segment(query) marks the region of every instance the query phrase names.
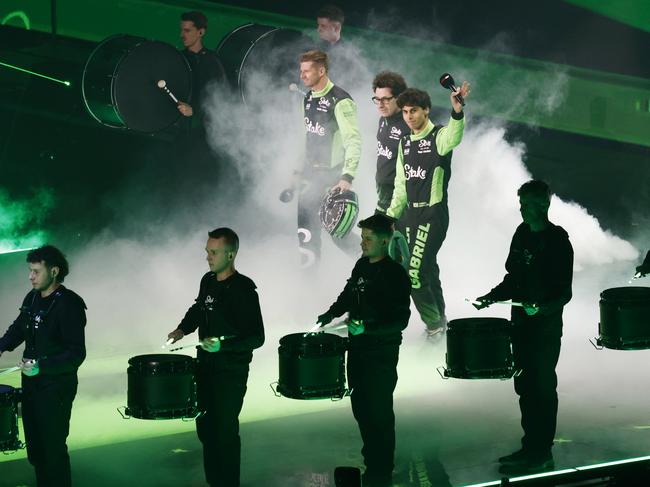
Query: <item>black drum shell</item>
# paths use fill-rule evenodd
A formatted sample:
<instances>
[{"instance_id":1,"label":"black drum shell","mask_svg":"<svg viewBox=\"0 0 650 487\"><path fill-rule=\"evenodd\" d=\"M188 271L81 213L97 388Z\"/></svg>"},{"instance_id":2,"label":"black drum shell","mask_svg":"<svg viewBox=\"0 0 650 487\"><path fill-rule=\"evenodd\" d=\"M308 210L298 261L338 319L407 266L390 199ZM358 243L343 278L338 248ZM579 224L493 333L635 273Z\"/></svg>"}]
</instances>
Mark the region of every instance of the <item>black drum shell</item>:
<instances>
[{"instance_id":1,"label":"black drum shell","mask_svg":"<svg viewBox=\"0 0 650 487\"><path fill-rule=\"evenodd\" d=\"M447 367L445 376L466 379L507 378L512 377L514 368L511 341L511 324L507 319L486 317L488 318L468 318L452 320L448 323L446 363Z\"/></svg>"},{"instance_id":2,"label":"black drum shell","mask_svg":"<svg viewBox=\"0 0 650 487\"><path fill-rule=\"evenodd\" d=\"M114 128L123 128L146 133L156 133L174 124L181 116L175 103L157 85L158 80L165 80L168 87L180 101L190 100L192 83L191 70L184 56L174 47L166 43L127 35L116 35L103 40L89 56L84 69L82 83L82 93L86 107L91 116L104 125Z\"/></svg>"},{"instance_id":3,"label":"black drum shell","mask_svg":"<svg viewBox=\"0 0 650 487\"><path fill-rule=\"evenodd\" d=\"M600 314L598 343L606 348L622 350L650 349L650 287L621 287L607 289L600 293L599 309Z\"/></svg>"},{"instance_id":4,"label":"black drum shell","mask_svg":"<svg viewBox=\"0 0 650 487\"><path fill-rule=\"evenodd\" d=\"M222 39L216 51L223 65L228 81L237 91L244 103L250 106L254 106L267 100L270 93L281 93L289 103L292 96L295 102L296 93L289 92L288 87L291 82L300 86L299 69L299 58L302 53L315 47L315 43L307 36L297 30L250 23L235 28ZM263 73L265 86L261 87L255 82L256 73Z\"/></svg>"},{"instance_id":5,"label":"black drum shell","mask_svg":"<svg viewBox=\"0 0 650 487\"><path fill-rule=\"evenodd\" d=\"M282 338L278 349L279 359L279 376L277 390L283 396L295 399L327 399L335 397L341 397L346 393L345 372L345 353L347 346L347 340L334 334L324 333L304 335L304 333L289 334Z\"/></svg>"},{"instance_id":6,"label":"black drum shell","mask_svg":"<svg viewBox=\"0 0 650 487\"><path fill-rule=\"evenodd\" d=\"M189 417L194 417L197 412L197 407L195 373L195 359L187 355L157 354L134 356L129 361L127 372L128 381L126 414L139 419L171 419Z\"/></svg>"},{"instance_id":7,"label":"black drum shell","mask_svg":"<svg viewBox=\"0 0 650 487\"><path fill-rule=\"evenodd\" d=\"M19 440L18 417L18 404L20 400L20 389L16 389L8 385L0 384L0 451L14 451L22 447L22 443Z\"/></svg>"}]
</instances>

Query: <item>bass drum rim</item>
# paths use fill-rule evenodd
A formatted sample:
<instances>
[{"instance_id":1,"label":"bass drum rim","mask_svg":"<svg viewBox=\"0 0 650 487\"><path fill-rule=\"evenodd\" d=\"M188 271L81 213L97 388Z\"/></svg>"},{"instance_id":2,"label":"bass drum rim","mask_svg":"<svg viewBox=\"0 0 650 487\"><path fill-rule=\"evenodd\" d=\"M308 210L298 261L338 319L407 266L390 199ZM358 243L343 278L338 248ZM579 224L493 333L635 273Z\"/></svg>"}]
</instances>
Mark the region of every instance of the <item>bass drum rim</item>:
<instances>
[{"instance_id":1,"label":"bass drum rim","mask_svg":"<svg viewBox=\"0 0 650 487\"><path fill-rule=\"evenodd\" d=\"M247 100L245 79L247 62L255 49L260 43L273 34L283 33L294 36L296 40L300 39L304 41L304 46L312 49L317 46L312 40L301 31L296 29L284 27L276 27L260 23L250 22L234 28L223 37L217 47L215 52L220 59L226 73L226 78L229 82L236 90L239 97L246 106L250 105L251 101ZM229 42L240 42L234 46L240 48L241 55L237 57L235 62L230 63L230 56L224 55L224 50L227 50ZM254 39L246 38L243 39L245 45L242 45L242 40L236 38L240 34L246 34L247 29L251 29L251 35L255 34ZM287 42L286 45L298 45L298 42L291 43ZM262 32L258 33L252 29L258 29ZM297 55L295 61L296 67L298 64ZM236 72L236 76L233 76L232 72ZM298 81L297 75L295 80Z\"/></svg>"},{"instance_id":2,"label":"bass drum rim","mask_svg":"<svg viewBox=\"0 0 650 487\"><path fill-rule=\"evenodd\" d=\"M178 58L185 69L187 74L187 90L176 91L176 95L181 99L190 99L192 92L192 71L184 55L173 46L165 42L127 34L116 34L108 37L97 44L86 61L82 72L81 89L83 102L87 112L91 117L102 125L111 128L126 130L147 134L155 134L166 130L173 126L182 118L181 113L177 110L162 124L157 124L153 127L143 128L140 120L136 123L123 113L124 110L120 108L120 103L116 95L117 86L119 82L120 68L139 47L146 44L155 44L169 48L169 52L178 53ZM129 44L128 50L124 45L119 49L120 55L112 66L103 74L99 68L103 67L99 61L95 62L99 55L110 44L115 43L122 38ZM94 67L103 77L110 78L106 80L107 88L105 95L106 100L93 100L93 93L87 88L93 86L90 80L93 75L98 75L93 71ZM101 105L101 101L110 101L110 113L120 122L109 121L102 117L97 108ZM149 118L159 120L161 116L157 115Z\"/></svg>"}]
</instances>

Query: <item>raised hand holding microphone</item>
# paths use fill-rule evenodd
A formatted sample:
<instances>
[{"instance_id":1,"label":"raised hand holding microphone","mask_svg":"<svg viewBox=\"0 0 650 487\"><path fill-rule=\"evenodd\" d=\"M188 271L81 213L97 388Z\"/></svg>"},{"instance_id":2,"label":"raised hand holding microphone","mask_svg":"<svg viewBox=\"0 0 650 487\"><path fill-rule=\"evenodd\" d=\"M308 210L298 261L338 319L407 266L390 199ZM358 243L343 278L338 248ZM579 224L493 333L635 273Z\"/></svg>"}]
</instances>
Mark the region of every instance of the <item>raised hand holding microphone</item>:
<instances>
[{"instance_id":1,"label":"raised hand holding microphone","mask_svg":"<svg viewBox=\"0 0 650 487\"><path fill-rule=\"evenodd\" d=\"M460 113L465 104L465 100L470 92L470 84L466 81L463 82L460 88L456 87L453 77L448 73L444 73L440 78L440 83L444 88L448 89L452 92L450 96L453 109L456 113Z\"/></svg>"}]
</instances>

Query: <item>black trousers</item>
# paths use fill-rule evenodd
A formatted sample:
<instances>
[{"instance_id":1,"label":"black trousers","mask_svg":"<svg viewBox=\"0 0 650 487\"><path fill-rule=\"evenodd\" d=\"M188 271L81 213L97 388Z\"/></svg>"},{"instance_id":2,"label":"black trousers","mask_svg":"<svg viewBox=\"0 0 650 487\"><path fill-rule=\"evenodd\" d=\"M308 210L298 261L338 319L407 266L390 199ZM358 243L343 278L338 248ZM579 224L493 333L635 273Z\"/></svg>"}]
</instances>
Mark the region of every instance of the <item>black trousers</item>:
<instances>
[{"instance_id":1,"label":"black trousers","mask_svg":"<svg viewBox=\"0 0 650 487\"><path fill-rule=\"evenodd\" d=\"M77 391L77 378L76 374L55 376L39 375L32 377L22 376L22 418L27 448L28 461L34 466L38 487L69 487L71 483L71 470L66 441L68 435L72 404Z\"/></svg>"},{"instance_id":2,"label":"black trousers","mask_svg":"<svg viewBox=\"0 0 650 487\"><path fill-rule=\"evenodd\" d=\"M556 366L558 361L561 343L561 328L553 330L536 328L534 323L525 322L514 326L513 333L513 350L515 366L522 369L522 373L514 379L515 390L518 395L521 413L521 423L524 433L522 440L522 448L533 455L547 455L551 449L556 430L556 426L558 406Z\"/></svg>"},{"instance_id":3,"label":"black trousers","mask_svg":"<svg viewBox=\"0 0 650 487\"><path fill-rule=\"evenodd\" d=\"M320 260L322 240L321 235L322 227L319 215L319 211L323 198L329 189L335 185L340 179L340 168L326 169L309 169L303 174L298 202L298 226L299 248L301 255L301 267L308 268L315 266ZM344 239L331 237L335 245L351 256L358 256L360 252L359 242L349 233Z\"/></svg>"},{"instance_id":4,"label":"black trousers","mask_svg":"<svg viewBox=\"0 0 650 487\"><path fill-rule=\"evenodd\" d=\"M388 184L384 183L383 184L377 183L376 187L378 198L377 205L377 209L385 214L390 205L392 198L394 190L394 186L392 183Z\"/></svg>"},{"instance_id":5,"label":"black trousers","mask_svg":"<svg viewBox=\"0 0 650 487\"><path fill-rule=\"evenodd\" d=\"M241 446L238 417L243 405L249 369L248 363L232 363L220 352L212 354L200 351L197 374L197 396L199 408L203 413L196 421L198 436L203 445L203 452L205 476L209 485L223 487L236 487L240 485L240 470Z\"/></svg>"},{"instance_id":6,"label":"black trousers","mask_svg":"<svg viewBox=\"0 0 650 487\"><path fill-rule=\"evenodd\" d=\"M395 436L395 418L393 410L393 394L397 381L397 367L399 352L399 345L387 345L373 350L351 349L348 353L348 383L352 389L351 400L353 414L358 424L363 444L362 453L366 470L363 476L364 486L381 487L390 486L394 464Z\"/></svg>"},{"instance_id":7,"label":"black trousers","mask_svg":"<svg viewBox=\"0 0 650 487\"><path fill-rule=\"evenodd\" d=\"M427 207L423 208L408 208L400 220L405 229L410 255L408 271L412 285L411 293L415 306L426 326L432 329L444 326L446 322L444 297L439 276L440 270L437 261L437 254L445 239L448 226L448 217L434 207Z\"/></svg>"}]
</instances>

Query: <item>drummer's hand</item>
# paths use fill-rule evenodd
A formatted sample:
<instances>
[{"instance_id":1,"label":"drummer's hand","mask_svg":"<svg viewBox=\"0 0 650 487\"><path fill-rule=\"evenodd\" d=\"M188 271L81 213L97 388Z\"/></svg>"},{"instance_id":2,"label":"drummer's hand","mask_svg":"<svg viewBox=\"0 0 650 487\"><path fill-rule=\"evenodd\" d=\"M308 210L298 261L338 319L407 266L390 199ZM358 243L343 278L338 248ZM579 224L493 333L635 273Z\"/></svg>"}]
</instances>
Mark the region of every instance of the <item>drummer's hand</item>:
<instances>
[{"instance_id":1,"label":"drummer's hand","mask_svg":"<svg viewBox=\"0 0 650 487\"><path fill-rule=\"evenodd\" d=\"M202 349L208 352L218 352L221 348L221 342L218 337L208 337L200 341L200 345Z\"/></svg>"},{"instance_id":2,"label":"drummer's hand","mask_svg":"<svg viewBox=\"0 0 650 487\"><path fill-rule=\"evenodd\" d=\"M168 334L168 339L172 339L174 341L171 343L175 343L184 337L184 333L179 327Z\"/></svg>"},{"instance_id":3,"label":"drummer's hand","mask_svg":"<svg viewBox=\"0 0 650 487\"><path fill-rule=\"evenodd\" d=\"M540 309L538 305L530 303L522 303L523 305L524 311L525 311L527 315L532 316L538 313Z\"/></svg>"},{"instance_id":4,"label":"drummer's hand","mask_svg":"<svg viewBox=\"0 0 650 487\"><path fill-rule=\"evenodd\" d=\"M494 303L494 300L489 298L485 295L477 298L474 300L480 304L472 303L472 305L478 310L483 309L487 307L488 307Z\"/></svg>"},{"instance_id":5,"label":"drummer's hand","mask_svg":"<svg viewBox=\"0 0 650 487\"><path fill-rule=\"evenodd\" d=\"M641 265L636 267L636 273L639 274L639 277L644 277L650 273L650 268L647 266Z\"/></svg>"},{"instance_id":6,"label":"drummer's hand","mask_svg":"<svg viewBox=\"0 0 650 487\"><path fill-rule=\"evenodd\" d=\"M328 324L333 320L333 316L330 313L326 312L318 316L316 323L323 327Z\"/></svg>"},{"instance_id":7,"label":"drummer's hand","mask_svg":"<svg viewBox=\"0 0 650 487\"><path fill-rule=\"evenodd\" d=\"M23 359L21 363L17 364L21 367L22 374L26 376L30 377L38 375L39 371L39 365L37 360L26 359L28 360Z\"/></svg>"},{"instance_id":8,"label":"drummer's hand","mask_svg":"<svg viewBox=\"0 0 650 487\"><path fill-rule=\"evenodd\" d=\"M355 336L364 333L365 329L365 328L364 324L362 320L351 320L347 323L348 329L348 334L351 335Z\"/></svg>"},{"instance_id":9,"label":"drummer's hand","mask_svg":"<svg viewBox=\"0 0 650 487\"><path fill-rule=\"evenodd\" d=\"M190 117L193 115L193 111L192 106L188 104L183 102L179 102L177 106L181 114L186 117Z\"/></svg>"}]
</instances>

